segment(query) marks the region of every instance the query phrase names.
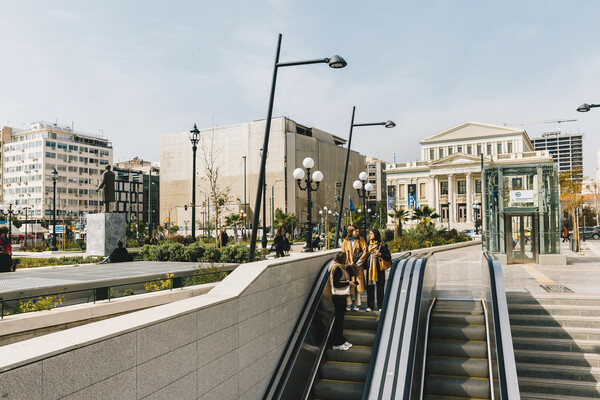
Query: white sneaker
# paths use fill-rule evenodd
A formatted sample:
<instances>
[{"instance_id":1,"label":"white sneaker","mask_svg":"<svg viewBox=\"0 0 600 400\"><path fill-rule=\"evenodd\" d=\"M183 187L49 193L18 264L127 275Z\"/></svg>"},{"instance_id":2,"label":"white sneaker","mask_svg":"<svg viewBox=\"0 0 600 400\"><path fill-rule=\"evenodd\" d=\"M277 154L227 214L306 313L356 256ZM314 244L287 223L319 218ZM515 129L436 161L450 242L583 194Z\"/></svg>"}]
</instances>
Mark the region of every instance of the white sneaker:
<instances>
[{"instance_id":1,"label":"white sneaker","mask_svg":"<svg viewBox=\"0 0 600 400\"><path fill-rule=\"evenodd\" d=\"M381 309L377 310L380 312L383 310Z\"/></svg>"},{"instance_id":2,"label":"white sneaker","mask_svg":"<svg viewBox=\"0 0 600 400\"><path fill-rule=\"evenodd\" d=\"M366 312L371 312L372 311L371 308L367 307L366 310Z\"/></svg>"},{"instance_id":3,"label":"white sneaker","mask_svg":"<svg viewBox=\"0 0 600 400\"><path fill-rule=\"evenodd\" d=\"M348 347L343 344L338 346L333 346L333 350L340 351L346 351L350 348Z\"/></svg>"},{"instance_id":4,"label":"white sneaker","mask_svg":"<svg viewBox=\"0 0 600 400\"><path fill-rule=\"evenodd\" d=\"M346 311L351 311L352 309L352 307L351 306L347 306L346 309Z\"/></svg>"},{"instance_id":5,"label":"white sneaker","mask_svg":"<svg viewBox=\"0 0 600 400\"><path fill-rule=\"evenodd\" d=\"M343 345L344 346L345 346L349 348L350 348L354 346L350 343L346 341Z\"/></svg>"},{"instance_id":6,"label":"white sneaker","mask_svg":"<svg viewBox=\"0 0 600 400\"><path fill-rule=\"evenodd\" d=\"M356 312L360 311L359 306L354 306L353 311L358 311Z\"/></svg>"}]
</instances>

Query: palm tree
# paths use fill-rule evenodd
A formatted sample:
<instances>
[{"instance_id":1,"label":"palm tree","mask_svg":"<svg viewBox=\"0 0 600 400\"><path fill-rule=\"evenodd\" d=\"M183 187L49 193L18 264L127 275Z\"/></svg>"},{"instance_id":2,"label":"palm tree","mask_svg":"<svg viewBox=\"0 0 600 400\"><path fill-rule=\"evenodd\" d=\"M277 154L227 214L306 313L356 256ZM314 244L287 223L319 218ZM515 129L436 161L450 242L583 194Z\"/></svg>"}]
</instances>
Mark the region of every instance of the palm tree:
<instances>
[{"instance_id":1,"label":"palm tree","mask_svg":"<svg viewBox=\"0 0 600 400\"><path fill-rule=\"evenodd\" d=\"M394 219L394 224L395 222L396 226L395 236L402 236L402 221L407 221L409 218L409 211L404 209L405 208L399 208L388 214L390 217Z\"/></svg>"},{"instance_id":2,"label":"palm tree","mask_svg":"<svg viewBox=\"0 0 600 400\"><path fill-rule=\"evenodd\" d=\"M225 217L225 224L228 226L232 226L234 231L234 236L236 243L238 240L238 236L237 227L243 223L242 219L240 215L235 213L233 214L228 215L230 216Z\"/></svg>"},{"instance_id":3,"label":"palm tree","mask_svg":"<svg viewBox=\"0 0 600 400\"><path fill-rule=\"evenodd\" d=\"M426 205L420 208L415 209L413 215L411 219L418 220L420 225L427 226L433 223L432 220L441 217L434 211L436 210Z\"/></svg>"},{"instance_id":4,"label":"palm tree","mask_svg":"<svg viewBox=\"0 0 600 400\"><path fill-rule=\"evenodd\" d=\"M283 225L287 233L288 232L292 232L294 226L298 226L298 218L292 213L284 213L280 208L276 208L274 214L274 225L277 227Z\"/></svg>"}]
</instances>

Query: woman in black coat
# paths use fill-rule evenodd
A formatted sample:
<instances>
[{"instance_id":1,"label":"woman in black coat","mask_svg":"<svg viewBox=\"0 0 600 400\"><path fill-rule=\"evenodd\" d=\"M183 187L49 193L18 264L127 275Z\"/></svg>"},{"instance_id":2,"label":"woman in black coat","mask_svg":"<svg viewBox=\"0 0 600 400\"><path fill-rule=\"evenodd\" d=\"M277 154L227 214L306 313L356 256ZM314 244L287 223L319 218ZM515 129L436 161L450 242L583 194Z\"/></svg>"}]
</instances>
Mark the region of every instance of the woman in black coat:
<instances>
[{"instance_id":1,"label":"woman in black coat","mask_svg":"<svg viewBox=\"0 0 600 400\"><path fill-rule=\"evenodd\" d=\"M391 261L391 254L386 243L381 242L381 236L379 230L373 228L369 233L368 252L369 250L369 259L367 264L369 267L365 269L366 275L365 281L367 284L367 311L379 309L380 312L381 310L384 298L385 280L385 270L381 264L380 259L387 261ZM375 287L377 290L377 309L374 303Z\"/></svg>"}]
</instances>

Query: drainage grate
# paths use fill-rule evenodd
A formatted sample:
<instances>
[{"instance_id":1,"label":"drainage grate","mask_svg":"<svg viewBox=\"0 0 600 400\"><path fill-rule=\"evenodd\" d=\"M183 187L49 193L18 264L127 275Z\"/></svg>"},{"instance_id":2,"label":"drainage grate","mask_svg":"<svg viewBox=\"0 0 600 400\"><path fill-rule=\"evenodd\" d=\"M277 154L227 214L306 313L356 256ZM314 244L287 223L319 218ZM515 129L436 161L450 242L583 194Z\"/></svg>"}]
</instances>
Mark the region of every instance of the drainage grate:
<instances>
[{"instance_id":1,"label":"drainage grate","mask_svg":"<svg viewBox=\"0 0 600 400\"><path fill-rule=\"evenodd\" d=\"M573 293L573 291L565 286L563 285L540 285L546 292L555 293Z\"/></svg>"}]
</instances>

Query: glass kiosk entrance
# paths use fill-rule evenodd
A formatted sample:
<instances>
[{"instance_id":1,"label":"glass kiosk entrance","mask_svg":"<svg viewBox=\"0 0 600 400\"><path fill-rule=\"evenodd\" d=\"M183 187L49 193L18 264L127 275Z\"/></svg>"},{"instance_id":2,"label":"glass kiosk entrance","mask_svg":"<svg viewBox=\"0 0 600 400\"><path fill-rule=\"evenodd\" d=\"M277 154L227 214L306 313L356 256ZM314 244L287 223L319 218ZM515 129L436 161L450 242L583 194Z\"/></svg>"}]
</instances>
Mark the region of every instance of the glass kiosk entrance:
<instances>
[{"instance_id":1,"label":"glass kiosk entrance","mask_svg":"<svg viewBox=\"0 0 600 400\"><path fill-rule=\"evenodd\" d=\"M534 214L510 214L506 213L504 220L506 225L505 228L507 256L507 264L538 263L539 253L537 243L537 222Z\"/></svg>"}]
</instances>

